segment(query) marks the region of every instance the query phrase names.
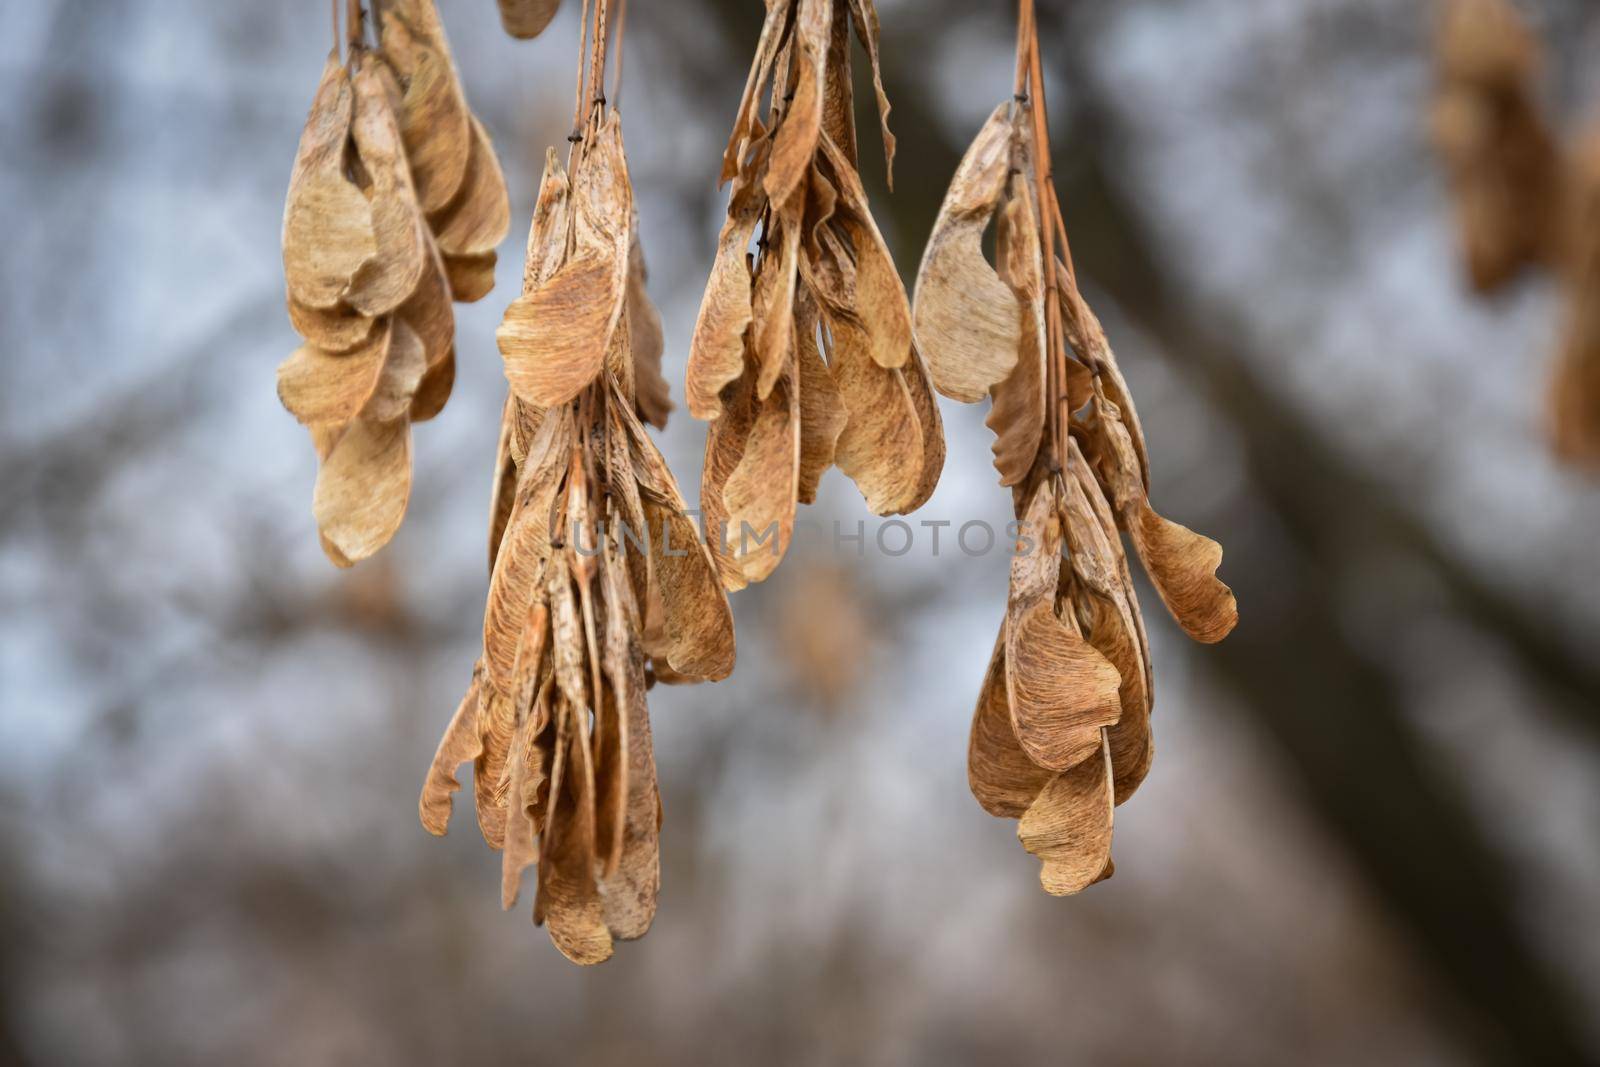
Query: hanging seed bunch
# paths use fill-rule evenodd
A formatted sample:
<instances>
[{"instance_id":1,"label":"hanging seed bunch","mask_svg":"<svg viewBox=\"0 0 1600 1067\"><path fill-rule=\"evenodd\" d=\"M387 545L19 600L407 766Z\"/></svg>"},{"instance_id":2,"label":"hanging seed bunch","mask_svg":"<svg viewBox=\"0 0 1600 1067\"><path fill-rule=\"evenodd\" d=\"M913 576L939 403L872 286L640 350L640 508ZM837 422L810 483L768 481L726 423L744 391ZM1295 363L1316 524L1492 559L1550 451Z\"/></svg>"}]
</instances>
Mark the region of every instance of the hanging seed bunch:
<instances>
[{"instance_id":1,"label":"hanging seed bunch","mask_svg":"<svg viewBox=\"0 0 1600 1067\"><path fill-rule=\"evenodd\" d=\"M439 835L446 829L458 765L472 761L478 825L488 844L503 853L502 903L513 907L525 868L538 867L533 915L568 959L588 965L609 959L616 941L642 937L654 917L658 887L660 807L645 692L652 683L724 679L735 662L732 618L712 557L698 536L672 474L644 430L641 414L665 421L664 398L653 393L661 349L660 322L647 296L618 114L597 94L605 68L607 0L598 0L580 88L571 159L565 168L549 152L530 234L523 295L508 309L499 337L511 390L505 406L491 515L491 575L481 658L427 776L419 806L424 827Z\"/></svg>"},{"instance_id":2,"label":"hanging seed bunch","mask_svg":"<svg viewBox=\"0 0 1600 1067\"><path fill-rule=\"evenodd\" d=\"M1600 131L1595 131L1577 153L1573 170L1570 225L1563 277L1567 296L1566 326L1551 385L1548 402L1551 437L1557 454L1567 461L1600 471Z\"/></svg>"},{"instance_id":3,"label":"hanging seed bunch","mask_svg":"<svg viewBox=\"0 0 1600 1067\"><path fill-rule=\"evenodd\" d=\"M290 319L306 343L278 368L278 393L285 407L308 428L321 462L312 505L324 549L337 565L348 566L382 549L400 526L408 504L412 478L411 424L437 416L450 396L455 373L453 300L480 299L492 287L496 248L509 226L509 200L492 144L464 100L433 0L384 0L378 50L368 46L360 3L349 5L347 55L331 52L300 143L285 208L283 251Z\"/></svg>"},{"instance_id":4,"label":"hanging seed bunch","mask_svg":"<svg viewBox=\"0 0 1600 1067\"><path fill-rule=\"evenodd\" d=\"M1500 287L1526 266L1554 263L1559 257L1562 192L1561 158L1557 142L1541 113L1537 92L1540 63L1538 43L1515 9L1505 0L1448 0L1437 36L1438 78L1431 120L1434 140L1446 165L1469 276L1476 289L1486 292Z\"/></svg>"},{"instance_id":5,"label":"hanging seed bunch","mask_svg":"<svg viewBox=\"0 0 1600 1067\"><path fill-rule=\"evenodd\" d=\"M1150 768L1153 680L1145 631L1121 537L1125 533L1165 604L1191 638L1218 642L1236 623L1235 597L1214 575L1222 556L1219 545L1158 515L1149 503L1145 443L1130 393L1099 323L1077 288L1052 177L1037 36L1031 0L1022 1L1016 98L994 110L959 166L924 254L916 287L915 330L939 391L964 403L990 396L994 459L1002 484L1012 487L1020 529L1006 610L974 715L969 748L969 783L980 804L993 815L1018 819L1021 842L1042 861L1042 885L1051 894L1072 894L1111 874L1112 809L1130 797ZM984 256L983 234L995 225L994 263Z\"/></svg>"},{"instance_id":6,"label":"hanging seed bunch","mask_svg":"<svg viewBox=\"0 0 1600 1067\"><path fill-rule=\"evenodd\" d=\"M502 23L507 33L516 38L531 39L540 35L547 27L559 10L560 0L498 0Z\"/></svg>"},{"instance_id":7,"label":"hanging seed bunch","mask_svg":"<svg viewBox=\"0 0 1600 1067\"><path fill-rule=\"evenodd\" d=\"M1543 267L1561 275L1567 296L1565 333L1547 395L1549 432L1555 454L1569 463L1600 470L1600 234L1600 136L1566 152L1542 111L1538 95L1539 43L1519 12L1506 0L1446 0L1437 38L1438 83L1432 116L1433 137L1448 171L1469 278L1481 293L1501 289L1526 266Z\"/></svg>"},{"instance_id":8,"label":"hanging seed bunch","mask_svg":"<svg viewBox=\"0 0 1600 1067\"><path fill-rule=\"evenodd\" d=\"M707 537L713 544L729 589L765 579L776 567L792 533L797 503L813 501L823 473L837 463L878 514L907 513L922 505L935 488L944 460L943 430L925 367L913 344L909 306L897 269L871 214L858 172L850 60L851 25L871 60L887 161L892 170L894 146L879 69L878 22L872 0L771 0L723 163L722 180L734 183L717 255L695 328L688 364L687 405L694 417L711 421L701 495Z\"/></svg>"}]
</instances>

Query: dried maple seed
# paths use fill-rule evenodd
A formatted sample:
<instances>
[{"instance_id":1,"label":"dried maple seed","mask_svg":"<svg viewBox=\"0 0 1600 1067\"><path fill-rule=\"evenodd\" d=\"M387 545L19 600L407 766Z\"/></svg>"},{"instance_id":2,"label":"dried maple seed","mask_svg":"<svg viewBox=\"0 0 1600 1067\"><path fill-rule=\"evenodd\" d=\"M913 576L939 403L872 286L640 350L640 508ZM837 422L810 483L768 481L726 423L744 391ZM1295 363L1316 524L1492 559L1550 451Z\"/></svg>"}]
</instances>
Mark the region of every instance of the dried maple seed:
<instances>
[{"instance_id":1,"label":"dried maple seed","mask_svg":"<svg viewBox=\"0 0 1600 1067\"><path fill-rule=\"evenodd\" d=\"M503 26L509 35L523 39L531 39L540 35L553 19L559 9L560 0L498 0Z\"/></svg>"},{"instance_id":2,"label":"dried maple seed","mask_svg":"<svg viewBox=\"0 0 1600 1067\"><path fill-rule=\"evenodd\" d=\"M469 172L473 135L472 120L432 0L392 0L382 5L381 44L384 55L405 88L400 104L399 127L414 177L418 202L430 218L455 201Z\"/></svg>"},{"instance_id":3,"label":"dried maple seed","mask_svg":"<svg viewBox=\"0 0 1600 1067\"><path fill-rule=\"evenodd\" d=\"M404 517L412 485L411 435L409 421L403 417L384 424L361 419L351 423L322 465L316 484L312 508L322 534L350 564L368 558L391 539Z\"/></svg>"},{"instance_id":4,"label":"dried maple seed","mask_svg":"<svg viewBox=\"0 0 1600 1067\"><path fill-rule=\"evenodd\" d=\"M494 252L480 256L458 257L444 257L444 264L453 301L463 303L474 303L482 299L494 289L497 256Z\"/></svg>"},{"instance_id":5,"label":"dried maple seed","mask_svg":"<svg viewBox=\"0 0 1600 1067\"><path fill-rule=\"evenodd\" d=\"M368 190L377 251L356 271L341 298L360 313L375 316L394 310L414 292L430 263L424 225L388 89L391 79L381 60L365 51L356 54L354 80L356 103L352 134L358 162L370 183Z\"/></svg>"},{"instance_id":6,"label":"dried maple seed","mask_svg":"<svg viewBox=\"0 0 1600 1067\"><path fill-rule=\"evenodd\" d=\"M938 391L970 403L990 395L995 464L1002 484L1013 488L1019 534L1004 618L974 712L968 746L968 785L981 806L996 817L1015 818L1023 847L1041 860L1041 884L1050 894L1068 895L1111 876L1112 810L1131 796L1147 774L1153 754L1150 727L1153 687L1148 644L1121 537L1126 534L1167 607L1192 638L1208 642L1224 638L1238 619L1233 594L1215 576L1222 550L1213 542L1157 515L1148 501L1148 458L1130 393L1101 327L1078 290L1050 169L1043 86L1032 0L1020 0L1017 79L1013 99L995 109L959 165L923 256L911 321ZM985 254L981 237L994 224L993 262Z\"/></svg>"},{"instance_id":7,"label":"dried maple seed","mask_svg":"<svg viewBox=\"0 0 1600 1067\"><path fill-rule=\"evenodd\" d=\"M471 121L472 137L469 164L462 187L454 203L435 217L438 246L444 255L461 258L492 255L509 228L510 214L509 199L503 175L489 136L475 116Z\"/></svg>"},{"instance_id":8,"label":"dried maple seed","mask_svg":"<svg viewBox=\"0 0 1600 1067\"><path fill-rule=\"evenodd\" d=\"M497 334L508 377L520 400L540 409L568 403L593 382L602 368L626 304L632 234L632 196L623 154L619 121L615 114L585 142L573 176L574 192L570 223L572 247L563 263L539 286L512 303Z\"/></svg>"},{"instance_id":9,"label":"dried maple seed","mask_svg":"<svg viewBox=\"0 0 1600 1067\"><path fill-rule=\"evenodd\" d=\"M309 310L337 309L354 273L377 252L370 205L359 187L345 174L355 97L349 74L336 53L330 55L300 142L286 201L283 231L283 255L289 299Z\"/></svg>"}]
</instances>

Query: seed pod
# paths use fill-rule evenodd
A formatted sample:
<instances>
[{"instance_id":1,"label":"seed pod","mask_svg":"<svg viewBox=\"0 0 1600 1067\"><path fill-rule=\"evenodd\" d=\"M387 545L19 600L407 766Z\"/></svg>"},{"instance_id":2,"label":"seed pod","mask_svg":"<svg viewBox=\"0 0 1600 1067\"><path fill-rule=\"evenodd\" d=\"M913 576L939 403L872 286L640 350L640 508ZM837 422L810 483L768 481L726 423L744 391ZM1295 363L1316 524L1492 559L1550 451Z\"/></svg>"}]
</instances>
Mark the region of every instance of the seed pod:
<instances>
[{"instance_id":1,"label":"seed pod","mask_svg":"<svg viewBox=\"0 0 1600 1067\"><path fill-rule=\"evenodd\" d=\"M400 124L405 150L413 171L418 200L427 216L434 217L457 199L469 168L473 136L472 118L461 89L443 33L431 0L399 0L387 6L381 25L381 45L384 56L405 89L400 105Z\"/></svg>"},{"instance_id":2,"label":"seed pod","mask_svg":"<svg viewBox=\"0 0 1600 1067\"><path fill-rule=\"evenodd\" d=\"M286 280L291 302L311 311L336 310L356 271L377 252L371 208L359 187L345 175L355 94L348 73L335 53L329 56L300 143L286 202L283 235L283 252Z\"/></svg>"},{"instance_id":3,"label":"seed pod","mask_svg":"<svg viewBox=\"0 0 1600 1067\"><path fill-rule=\"evenodd\" d=\"M646 266L635 220L630 254L627 296L627 311L637 410L641 419L659 429L665 429L673 404L668 383L661 372L665 341L660 314L648 295Z\"/></svg>"},{"instance_id":4,"label":"seed pod","mask_svg":"<svg viewBox=\"0 0 1600 1067\"><path fill-rule=\"evenodd\" d=\"M614 114L581 155L574 177L574 201L571 224L572 249L561 266L531 292L516 300L508 310L496 336L514 393L528 405L542 409L568 403L597 379L625 308L632 237L632 203L618 120Z\"/></svg>"},{"instance_id":5,"label":"seed pod","mask_svg":"<svg viewBox=\"0 0 1600 1067\"><path fill-rule=\"evenodd\" d=\"M409 421L403 418L385 423L359 419L350 423L324 462L316 484L312 508L322 534L342 558L352 563L366 559L387 543L401 523L409 500L412 481L411 435Z\"/></svg>"},{"instance_id":6,"label":"seed pod","mask_svg":"<svg viewBox=\"0 0 1600 1067\"><path fill-rule=\"evenodd\" d=\"M531 39L540 35L553 19L560 6L559 0L498 0L503 26L509 35L523 39Z\"/></svg>"},{"instance_id":7,"label":"seed pod","mask_svg":"<svg viewBox=\"0 0 1600 1067\"><path fill-rule=\"evenodd\" d=\"M430 263L423 219L392 104L392 78L381 61L368 52L358 53L353 81L357 100L351 134L359 163L370 184L367 191L371 207L376 250L355 273L342 296L345 302L359 313L375 317L394 310L414 293Z\"/></svg>"},{"instance_id":8,"label":"seed pod","mask_svg":"<svg viewBox=\"0 0 1600 1067\"><path fill-rule=\"evenodd\" d=\"M916 283L915 327L918 343L927 358L937 388L946 395L966 403L977 402L993 386L1003 381L1017 362L1022 318L1016 297L982 253L982 237L1006 192L1013 134L1008 105L1000 105L985 124L958 167L926 247Z\"/></svg>"},{"instance_id":9,"label":"seed pod","mask_svg":"<svg viewBox=\"0 0 1600 1067\"><path fill-rule=\"evenodd\" d=\"M1010 289L1015 301L1018 324L1015 362L1004 378L987 385L994 402L986 424L994 433L993 456L1002 486L1019 486L1027 477L1042 442L1047 419L1045 389L1049 348L1040 234L1030 198L1026 194L1026 179L1019 174L1012 179L1011 198L997 218L997 243L998 275Z\"/></svg>"}]
</instances>

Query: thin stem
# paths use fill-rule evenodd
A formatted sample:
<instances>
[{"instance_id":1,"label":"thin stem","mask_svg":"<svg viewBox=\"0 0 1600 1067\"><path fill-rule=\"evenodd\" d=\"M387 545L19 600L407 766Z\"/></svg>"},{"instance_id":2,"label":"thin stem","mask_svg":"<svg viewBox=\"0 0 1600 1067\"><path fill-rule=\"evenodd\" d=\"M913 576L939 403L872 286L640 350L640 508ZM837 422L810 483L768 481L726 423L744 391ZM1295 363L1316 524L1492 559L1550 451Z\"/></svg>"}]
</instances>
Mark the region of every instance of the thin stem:
<instances>
[{"instance_id":1,"label":"thin stem","mask_svg":"<svg viewBox=\"0 0 1600 1067\"><path fill-rule=\"evenodd\" d=\"M611 462L612 452L610 444L610 433L611 425L610 408L612 401L612 390L601 387L601 405L600 424L602 453L605 458L604 468L605 476L603 488L608 500L615 480Z\"/></svg>"},{"instance_id":2,"label":"thin stem","mask_svg":"<svg viewBox=\"0 0 1600 1067\"><path fill-rule=\"evenodd\" d=\"M627 9L627 0L618 0L614 45L615 63L611 95L611 106L616 108L620 104L623 80L623 61L625 53L623 47L626 27Z\"/></svg>"},{"instance_id":3,"label":"thin stem","mask_svg":"<svg viewBox=\"0 0 1600 1067\"><path fill-rule=\"evenodd\" d=\"M1061 217L1061 198L1056 193L1056 179L1050 178L1050 197L1056 208L1056 238L1061 244L1061 263L1067 270L1067 282L1072 283L1072 288L1078 288L1078 270L1072 261L1072 246L1067 240L1067 224Z\"/></svg>"},{"instance_id":4,"label":"thin stem","mask_svg":"<svg viewBox=\"0 0 1600 1067\"><path fill-rule=\"evenodd\" d=\"M569 139L573 146L573 150L569 151L569 171L575 158L577 145L582 140L583 128L588 50L589 0L583 0L580 18L580 36L579 59L575 92L575 107L571 133Z\"/></svg>"},{"instance_id":5,"label":"thin stem","mask_svg":"<svg viewBox=\"0 0 1600 1067\"><path fill-rule=\"evenodd\" d=\"M331 0L332 48L332 54L340 55L342 40L340 29L340 23L339 0Z\"/></svg>"},{"instance_id":6,"label":"thin stem","mask_svg":"<svg viewBox=\"0 0 1600 1067\"><path fill-rule=\"evenodd\" d=\"M364 15L361 0L348 0L347 11L347 37L350 48L354 51L364 47L364 36L365 32Z\"/></svg>"},{"instance_id":7,"label":"thin stem","mask_svg":"<svg viewBox=\"0 0 1600 1067\"><path fill-rule=\"evenodd\" d=\"M583 422L585 447L583 461L588 486L595 487L599 485L598 470L594 450L594 441L603 423L601 411L606 392L604 381L607 372L603 372L585 391L583 404L584 412ZM591 502L595 497L595 492L588 492Z\"/></svg>"},{"instance_id":8,"label":"thin stem","mask_svg":"<svg viewBox=\"0 0 1600 1067\"><path fill-rule=\"evenodd\" d=\"M609 14L608 0L596 0L595 14L594 44L591 52L590 73L587 87L589 95L588 105L592 108L604 102L604 73L606 64Z\"/></svg>"},{"instance_id":9,"label":"thin stem","mask_svg":"<svg viewBox=\"0 0 1600 1067\"><path fill-rule=\"evenodd\" d=\"M572 404L569 409L573 415L571 438L572 455L569 464L568 479L581 475L583 470L582 461L585 445L585 432L583 426L584 399L587 393L587 389ZM569 512L567 516L567 533L571 533L570 525L572 517Z\"/></svg>"},{"instance_id":10,"label":"thin stem","mask_svg":"<svg viewBox=\"0 0 1600 1067\"><path fill-rule=\"evenodd\" d=\"M1038 209L1038 222L1043 245L1043 268L1046 293L1048 410L1047 417L1056 462L1064 467L1067 462L1067 371L1056 266L1055 243L1059 213L1053 187L1047 113L1033 0L1021 0L1021 14L1028 51L1029 98L1028 107L1032 119L1034 178Z\"/></svg>"},{"instance_id":11,"label":"thin stem","mask_svg":"<svg viewBox=\"0 0 1600 1067\"><path fill-rule=\"evenodd\" d=\"M1017 41L1016 72L1014 87L1014 98L1020 103L1026 96L1028 88L1029 52L1028 45L1029 33L1033 20L1034 13L1032 0L1019 0L1018 32Z\"/></svg>"}]
</instances>

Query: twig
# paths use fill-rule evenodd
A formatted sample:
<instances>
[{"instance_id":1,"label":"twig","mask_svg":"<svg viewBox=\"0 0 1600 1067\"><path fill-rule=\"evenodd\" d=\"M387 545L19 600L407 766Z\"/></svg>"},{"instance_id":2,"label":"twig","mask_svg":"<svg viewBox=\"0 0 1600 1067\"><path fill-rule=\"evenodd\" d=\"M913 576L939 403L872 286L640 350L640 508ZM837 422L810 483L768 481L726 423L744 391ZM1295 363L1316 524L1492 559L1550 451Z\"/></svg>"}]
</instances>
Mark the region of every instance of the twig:
<instances>
[{"instance_id":1,"label":"twig","mask_svg":"<svg viewBox=\"0 0 1600 1067\"><path fill-rule=\"evenodd\" d=\"M364 47L365 28L363 7L360 0L348 0L347 13L347 40L352 53Z\"/></svg>"},{"instance_id":2,"label":"twig","mask_svg":"<svg viewBox=\"0 0 1600 1067\"><path fill-rule=\"evenodd\" d=\"M570 174L575 166L578 145L583 141L584 119L584 109L588 52L589 0L583 0L580 16L580 41L572 132L568 138L570 144L568 169Z\"/></svg>"},{"instance_id":3,"label":"twig","mask_svg":"<svg viewBox=\"0 0 1600 1067\"><path fill-rule=\"evenodd\" d=\"M627 8L627 0L618 0L618 11L616 19L615 40L614 50L615 54L615 65L611 98L611 107L618 107L621 101L623 78L624 40L626 28Z\"/></svg>"}]
</instances>

